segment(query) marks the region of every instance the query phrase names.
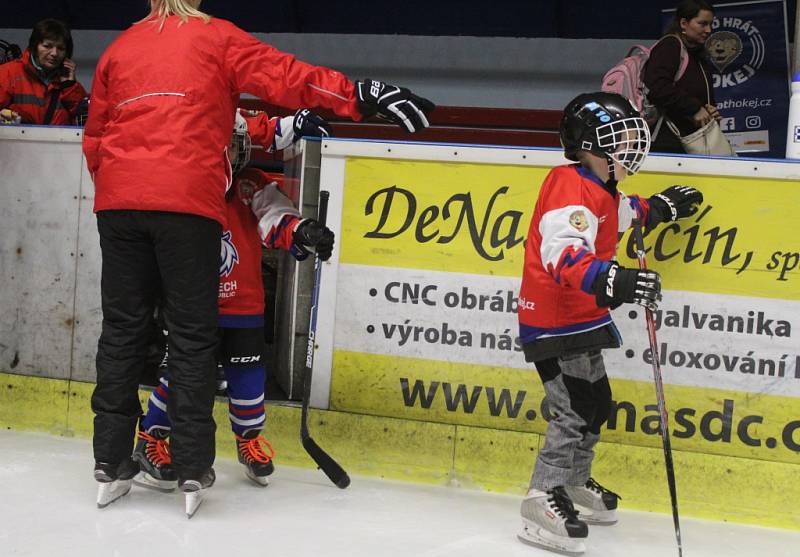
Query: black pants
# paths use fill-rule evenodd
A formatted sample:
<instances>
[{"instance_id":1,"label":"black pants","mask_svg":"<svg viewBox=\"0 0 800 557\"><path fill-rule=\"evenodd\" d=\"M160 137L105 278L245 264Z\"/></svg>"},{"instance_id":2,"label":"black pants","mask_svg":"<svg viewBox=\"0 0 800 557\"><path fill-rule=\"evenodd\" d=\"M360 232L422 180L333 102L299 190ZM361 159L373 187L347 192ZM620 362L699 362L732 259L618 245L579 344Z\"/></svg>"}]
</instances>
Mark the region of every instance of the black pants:
<instances>
[{"instance_id":1,"label":"black pants","mask_svg":"<svg viewBox=\"0 0 800 557\"><path fill-rule=\"evenodd\" d=\"M137 422L142 412L138 397L138 385L145 366L156 298L160 294L163 300L170 355L171 389L168 405L168 414L172 423L171 446L174 465L180 478L197 478L213 464L215 424L212 416L215 388L219 273L221 225L212 219L186 214L146 211L102 211L97 214L102 260L101 286L103 321L97 356L97 384L92 397L92 408L95 413L93 442L95 461L117 463L130 456Z\"/></svg>"}]
</instances>

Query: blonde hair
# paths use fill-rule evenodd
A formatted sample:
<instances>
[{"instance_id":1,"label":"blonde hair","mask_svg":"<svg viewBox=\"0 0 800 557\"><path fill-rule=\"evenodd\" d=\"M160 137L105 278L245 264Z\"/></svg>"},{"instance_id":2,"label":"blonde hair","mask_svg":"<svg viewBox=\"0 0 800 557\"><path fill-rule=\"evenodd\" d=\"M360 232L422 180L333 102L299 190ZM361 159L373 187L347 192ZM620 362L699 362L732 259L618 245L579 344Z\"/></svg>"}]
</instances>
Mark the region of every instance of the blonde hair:
<instances>
[{"instance_id":1,"label":"blonde hair","mask_svg":"<svg viewBox=\"0 0 800 557\"><path fill-rule=\"evenodd\" d=\"M197 17L208 23L212 17L198 9L202 0L150 0L151 10L149 15L138 23L147 21L156 20L160 22L159 31L163 29L164 24L169 16L176 15L181 19L181 24L187 22L189 17Z\"/></svg>"}]
</instances>

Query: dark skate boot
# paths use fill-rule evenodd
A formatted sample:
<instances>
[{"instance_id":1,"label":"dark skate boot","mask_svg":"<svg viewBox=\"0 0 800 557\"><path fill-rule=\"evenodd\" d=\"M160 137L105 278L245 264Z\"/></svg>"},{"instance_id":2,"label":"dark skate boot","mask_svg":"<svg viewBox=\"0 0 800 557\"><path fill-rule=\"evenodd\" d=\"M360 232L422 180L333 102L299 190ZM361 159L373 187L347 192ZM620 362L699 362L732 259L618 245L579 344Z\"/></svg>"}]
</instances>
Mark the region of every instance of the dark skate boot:
<instances>
[{"instance_id":1,"label":"dark skate boot","mask_svg":"<svg viewBox=\"0 0 800 557\"><path fill-rule=\"evenodd\" d=\"M172 466L172 462L167 439L171 430L160 426L153 426L147 432L139 431L137 435L137 443L132 457L139 465L140 471L133 480L135 484L164 492L172 492L177 486L177 476Z\"/></svg>"},{"instance_id":2,"label":"dark skate boot","mask_svg":"<svg viewBox=\"0 0 800 557\"><path fill-rule=\"evenodd\" d=\"M202 502L206 492L214 484L216 477L213 468L210 468L197 478L181 478L179 481L179 487L185 496L185 510L187 518L191 519L194 515Z\"/></svg>"},{"instance_id":3,"label":"dark skate boot","mask_svg":"<svg viewBox=\"0 0 800 557\"><path fill-rule=\"evenodd\" d=\"M275 455L273 448L267 440L260 435L261 429L252 429L244 432L243 436L236 435L237 451L239 462L245 466L245 475L259 486L267 486L269 482L267 477L274 472L274 465L272 461Z\"/></svg>"},{"instance_id":4,"label":"dark skate boot","mask_svg":"<svg viewBox=\"0 0 800 557\"><path fill-rule=\"evenodd\" d=\"M126 495L130 490L133 478L139 471L138 465L130 459L125 459L120 464L115 464L100 462L95 462L94 477L99 484L97 499L97 504L98 508L104 508L114 501Z\"/></svg>"}]
</instances>

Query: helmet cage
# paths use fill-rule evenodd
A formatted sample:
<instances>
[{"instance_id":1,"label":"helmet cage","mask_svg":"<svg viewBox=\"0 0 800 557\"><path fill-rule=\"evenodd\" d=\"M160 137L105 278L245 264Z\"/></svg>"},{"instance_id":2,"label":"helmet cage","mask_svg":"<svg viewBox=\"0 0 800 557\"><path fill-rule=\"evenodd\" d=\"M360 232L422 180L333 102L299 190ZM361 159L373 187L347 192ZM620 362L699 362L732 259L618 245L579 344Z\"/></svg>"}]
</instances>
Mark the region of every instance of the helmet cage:
<instances>
[{"instance_id":1,"label":"helmet cage","mask_svg":"<svg viewBox=\"0 0 800 557\"><path fill-rule=\"evenodd\" d=\"M646 121L640 117L630 117L604 124L596 127L597 147L609 157L627 171L629 175L637 174L650 149L650 132Z\"/></svg>"},{"instance_id":2,"label":"helmet cage","mask_svg":"<svg viewBox=\"0 0 800 557\"><path fill-rule=\"evenodd\" d=\"M235 120L233 132L230 143L229 151L232 156L230 162L233 174L237 173L245 167L250 162L251 144L251 139L248 133L247 124L244 118L237 112Z\"/></svg>"}]
</instances>

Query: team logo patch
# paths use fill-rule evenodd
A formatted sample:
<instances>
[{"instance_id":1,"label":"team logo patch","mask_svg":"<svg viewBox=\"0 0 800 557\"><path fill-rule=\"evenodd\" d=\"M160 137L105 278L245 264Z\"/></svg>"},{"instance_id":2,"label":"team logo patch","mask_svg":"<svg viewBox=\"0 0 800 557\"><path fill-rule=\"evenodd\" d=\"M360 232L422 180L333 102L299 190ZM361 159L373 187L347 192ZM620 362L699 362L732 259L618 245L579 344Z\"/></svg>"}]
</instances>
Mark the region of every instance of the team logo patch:
<instances>
[{"instance_id":1,"label":"team logo patch","mask_svg":"<svg viewBox=\"0 0 800 557\"><path fill-rule=\"evenodd\" d=\"M235 265L239 260L238 253L235 246L232 241L232 236L230 231L225 231L222 236L221 247L221 253L220 276L225 277L231 274Z\"/></svg>"},{"instance_id":2,"label":"team logo patch","mask_svg":"<svg viewBox=\"0 0 800 557\"><path fill-rule=\"evenodd\" d=\"M580 232L583 232L589 228L588 219L583 211L578 210L571 213L569 217L569 221L570 225Z\"/></svg>"}]
</instances>

